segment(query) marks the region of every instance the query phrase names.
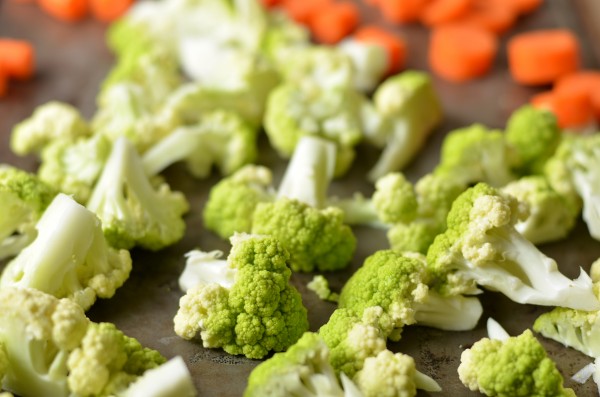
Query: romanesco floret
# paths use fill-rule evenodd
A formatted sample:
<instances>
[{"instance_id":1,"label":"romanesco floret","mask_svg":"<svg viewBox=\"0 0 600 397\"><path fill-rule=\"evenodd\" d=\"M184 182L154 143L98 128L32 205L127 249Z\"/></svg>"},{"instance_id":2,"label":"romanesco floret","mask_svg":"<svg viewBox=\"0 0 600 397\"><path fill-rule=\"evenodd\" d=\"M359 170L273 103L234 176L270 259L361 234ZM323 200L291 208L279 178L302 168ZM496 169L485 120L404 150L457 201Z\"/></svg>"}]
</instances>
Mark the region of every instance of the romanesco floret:
<instances>
[{"instance_id":1,"label":"romanesco floret","mask_svg":"<svg viewBox=\"0 0 600 397\"><path fill-rule=\"evenodd\" d=\"M548 356L543 347L530 330L526 329L521 335L504 340L485 338L478 341L470 348L463 351L458 369L459 377L463 384L473 391L478 391L488 396L499 396L524 397L537 396L541 397L560 396L571 397L576 396L572 389L564 388L563 379L555 364Z\"/></svg>"},{"instance_id":2,"label":"romanesco floret","mask_svg":"<svg viewBox=\"0 0 600 397\"><path fill-rule=\"evenodd\" d=\"M33 241L37 233L35 225L45 210L57 193L51 186L45 183L33 174L15 167L7 165L0 165L0 260L18 254L22 249Z\"/></svg>"},{"instance_id":3,"label":"romanesco floret","mask_svg":"<svg viewBox=\"0 0 600 397\"><path fill-rule=\"evenodd\" d=\"M557 123L556 117L551 111L534 107L530 105L524 105L513 112L507 122L505 133L505 139L508 144L513 147L516 153L518 166L513 167L519 175L539 174L543 172L545 162L551 157L561 141L561 131Z\"/></svg>"},{"instance_id":4,"label":"romanesco floret","mask_svg":"<svg viewBox=\"0 0 600 397\"><path fill-rule=\"evenodd\" d=\"M136 245L151 250L158 250L179 241L183 237L186 227L183 217L190 206L182 193L171 191L166 182L154 189L144 170L142 161L134 146L125 138L121 137L113 145L111 153L87 204L87 208L96 213L101 220L104 233L112 246L128 249Z\"/></svg>"},{"instance_id":5,"label":"romanesco floret","mask_svg":"<svg viewBox=\"0 0 600 397\"><path fill-rule=\"evenodd\" d=\"M447 134L442 143L439 163L434 170L434 174L456 179L460 183L466 186L480 182L484 182L496 187L502 186L515 179L512 169L517 159L513 148L506 142L503 131L497 130L491 130L480 124L473 125L451 131Z\"/></svg>"},{"instance_id":6,"label":"romanesco floret","mask_svg":"<svg viewBox=\"0 0 600 397\"><path fill-rule=\"evenodd\" d=\"M298 397L302 396L307 397L327 396L332 397L361 397L352 394L341 385L335 372L329 361L329 349L320 336L312 332L305 332L298 341L285 352L277 353L271 358L258 365L250 374L247 387L244 392L244 397L278 397L287 396Z\"/></svg>"},{"instance_id":7,"label":"romanesco floret","mask_svg":"<svg viewBox=\"0 0 600 397\"><path fill-rule=\"evenodd\" d=\"M246 165L231 175L222 179L211 188L208 199L203 210L203 218L204 226L224 239L231 237L236 232L250 232L252 228L253 213L258 203L275 200L275 190L272 186L272 173L267 167L256 165Z\"/></svg>"},{"instance_id":8,"label":"romanesco floret","mask_svg":"<svg viewBox=\"0 0 600 397\"><path fill-rule=\"evenodd\" d=\"M68 196L60 193L51 203L35 226L37 233L35 240L6 265L0 279L0 288L11 286L33 288L60 298L70 298L86 310L95 302L96 298L110 298L121 285L128 279L132 266L131 258L128 251L115 249L109 246L103 234L99 219L91 212Z\"/></svg>"},{"instance_id":9,"label":"romanesco floret","mask_svg":"<svg viewBox=\"0 0 600 397\"><path fill-rule=\"evenodd\" d=\"M313 279L306 284L307 288L312 291L321 299L325 301L335 302L339 302L339 294L332 291L330 287L329 282L322 274L318 274L313 277Z\"/></svg>"},{"instance_id":10,"label":"romanesco floret","mask_svg":"<svg viewBox=\"0 0 600 397\"><path fill-rule=\"evenodd\" d=\"M408 252L413 252L425 254L437 235L442 232L438 224L426 219L417 219L409 223L399 223L394 225L387 231L386 235L391 249L399 253Z\"/></svg>"},{"instance_id":11,"label":"romanesco floret","mask_svg":"<svg viewBox=\"0 0 600 397\"><path fill-rule=\"evenodd\" d=\"M17 124L12 130L11 135L10 146L13 152L19 155L24 155L32 153L39 154L43 148L53 141L60 139L64 139L72 141L80 137L90 136L92 132L87 122L82 116L77 109L70 105L65 103L55 101L51 101L36 108L31 116Z\"/></svg>"},{"instance_id":12,"label":"romanesco floret","mask_svg":"<svg viewBox=\"0 0 600 397\"><path fill-rule=\"evenodd\" d=\"M419 254L399 254L391 250L382 250L376 252L367 258L364 263L350 278L344 286L340 294L339 307L353 310L359 318L365 310L373 306L381 307L392 322L394 329L388 338L398 340L403 326L416 323L446 330L470 330L476 326L483 310L477 297L464 297L460 295L443 297L438 293L428 288L429 278L424 256Z\"/></svg>"},{"instance_id":13,"label":"romanesco floret","mask_svg":"<svg viewBox=\"0 0 600 397\"><path fill-rule=\"evenodd\" d=\"M227 353L260 359L272 351L283 351L296 342L308 328L307 312L303 305L301 295L290 283L289 254L281 243L273 237L243 234L236 234L231 239L232 248L227 259L227 267L233 269L233 282L229 288L218 281L229 277L207 275L208 283L202 283L188 290L180 301L179 309L174 319L175 333L185 339L201 339L205 348L223 348Z\"/></svg>"},{"instance_id":14,"label":"romanesco floret","mask_svg":"<svg viewBox=\"0 0 600 397\"><path fill-rule=\"evenodd\" d=\"M533 244L540 244L555 241L565 238L574 227L580 212L578 208L574 208L566 198L553 189L547 179L541 175L533 175L523 177L509 183L501 188L502 193L507 194L528 205L529 213L525 219L517 222L514 227Z\"/></svg>"},{"instance_id":15,"label":"romanesco floret","mask_svg":"<svg viewBox=\"0 0 600 397\"><path fill-rule=\"evenodd\" d=\"M515 223L527 215L526 206L509 196L503 195L496 189L484 183L480 183L461 194L455 201L447 219L448 229L437 236L427 252L427 264L434 278L433 286L444 294L478 293L477 284L500 292L516 302L552 306L562 306L586 310L599 310L600 304L592 291L592 281L583 269L578 279L570 280L560 272L556 261L543 254L537 247L516 230Z\"/></svg>"},{"instance_id":16,"label":"romanesco floret","mask_svg":"<svg viewBox=\"0 0 600 397\"><path fill-rule=\"evenodd\" d=\"M213 166L216 165L222 175L229 175L245 165L254 162L257 156L257 131L249 125L238 115L230 111L217 110L205 113L198 124L179 127L158 142L146 151L143 156L144 167L148 175L155 175L176 162L184 161L191 174L198 178L204 178L209 176Z\"/></svg>"},{"instance_id":17,"label":"romanesco floret","mask_svg":"<svg viewBox=\"0 0 600 397\"><path fill-rule=\"evenodd\" d=\"M426 73L412 70L398 74L387 79L378 87L374 94L373 99L377 112L389 122L381 131L385 136L383 150L379 158L367 175L372 182L391 172L400 171L409 164L424 145L428 137L441 121L442 117L441 105L430 78Z\"/></svg>"}]
</instances>

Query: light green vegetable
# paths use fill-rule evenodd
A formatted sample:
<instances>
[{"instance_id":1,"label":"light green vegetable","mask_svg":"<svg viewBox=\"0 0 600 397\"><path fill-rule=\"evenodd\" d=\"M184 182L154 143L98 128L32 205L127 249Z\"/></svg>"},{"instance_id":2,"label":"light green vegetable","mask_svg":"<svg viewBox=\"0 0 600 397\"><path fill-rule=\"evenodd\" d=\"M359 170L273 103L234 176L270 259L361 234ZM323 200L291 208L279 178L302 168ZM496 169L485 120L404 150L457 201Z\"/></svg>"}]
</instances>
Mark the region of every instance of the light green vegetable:
<instances>
[{"instance_id":1,"label":"light green vegetable","mask_svg":"<svg viewBox=\"0 0 600 397\"><path fill-rule=\"evenodd\" d=\"M445 232L437 236L427 253L427 264L434 278L433 286L444 294L477 293L477 284L500 292L516 302L553 306L562 306L586 310L598 310L600 305L592 290L592 281L583 269L578 279L570 280L561 273L556 262L542 253L539 249L516 230L515 223L527 215L526 208L514 198L503 195L496 189L484 183L480 183L461 194L455 201L447 218L448 228Z\"/></svg>"},{"instance_id":2,"label":"light green vegetable","mask_svg":"<svg viewBox=\"0 0 600 397\"><path fill-rule=\"evenodd\" d=\"M388 72L388 55L385 49L380 45L357 41L352 39L343 39L336 47L350 58L353 68L353 87L362 92L368 93L373 91L384 78Z\"/></svg>"},{"instance_id":3,"label":"light green vegetable","mask_svg":"<svg viewBox=\"0 0 600 397\"><path fill-rule=\"evenodd\" d=\"M190 206L182 193L171 191L166 182L154 189L145 173L141 159L132 144L125 138L120 138L114 144L109 158L87 204L87 208L96 213L102 222L102 227L108 241L115 247L128 249L136 245L151 250L158 250L179 241L183 237L186 226L183 217Z\"/></svg>"},{"instance_id":4,"label":"light green vegetable","mask_svg":"<svg viewBox=\"0 0 600 397\"><path fill-rule=\"evenodd\" d=\"M76 108L68 104L56 101L50 101L36 108L31 116L15 125L11 133L10 146L13 152L21 156L33 153L38 154L50 143L56 140L61 139L72 141L80 137L88 137L92 132L87 122Z\"/></svg>"},{"instance_id":5,"label":"light green vegetable","mask_svg":"<svg viewBox=\"0 0 600 397\"><path fill-rule=\"evenodd\" d=\"M17 255L22 249L33 241L37 234L35 225L45 210L57 193L51 186L45 183L33 174L15 167L4 164L0 166L0 260L9 257Z\"/></svg>"},{"instance_id":6,"label":"light green vegetable","mask_svg":"<svg viewBox=\"0 0 600 397\"><path fill-rule=\"evenodd\" d=\"M307 284L307 288L312 291L321 299L326 301L335 302L339 302L339 294L332 292L330 288L328 280L324 276L319 274L314 276L312 280Z\"/></svg>"},{"instance_id":7,"label":"light green vegetable","mask_svg":"<svg viewBox=\"0 0 600 397\"><path fill-rule=\"evenodd\" d=\"M283 351L295 343L308 328L307 312L302 303L301 295L290 283L289 255L283 245L275 237L242 234L237 234L232 237L230 254L221 266L216 265L217 271L210 271L215 267L210 267L205 270L201 263L195 270L185 270L189 273L199 273L195 278L204 280L186 292L180 301L178 311L174 318L175 333L185 339L201 339L204 347L211 348L221 348L230 354L243 355L249 358L259 359L271 352ZM188 262L189 267L197 262Z\"/></svg>"},{"instance_id":8,"label":"light green vegetable","mask_svg":"<svg viewBox=\"0 0 600 397\"><path fill-rule=\"evenodd\" d=\"M0 287L4 288L12 286L37 289L60 298L70 298L86 310L94 303L97 297L104 298L111 298L117 289L128 279L132 265L131 258L128 251L114 249L107 244L98 218L91 212L68 196L60 193L49 205L35 226L37 234L34 240L6 265L0 279Z\"/></svg>"}]
</instances>

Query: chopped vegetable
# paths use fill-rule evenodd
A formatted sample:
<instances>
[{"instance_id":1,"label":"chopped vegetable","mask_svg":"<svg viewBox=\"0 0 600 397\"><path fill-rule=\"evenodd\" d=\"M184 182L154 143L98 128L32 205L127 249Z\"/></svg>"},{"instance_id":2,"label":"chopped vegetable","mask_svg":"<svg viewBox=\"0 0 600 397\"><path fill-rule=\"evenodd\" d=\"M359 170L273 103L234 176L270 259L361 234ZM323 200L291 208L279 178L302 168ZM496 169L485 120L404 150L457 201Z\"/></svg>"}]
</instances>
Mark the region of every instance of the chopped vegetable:
<instances>
[{"instance_id":1,"label":"chopped vegetable","mask_svg":"<svg viewBox=\"0 0 600 397\"><path fill-rule=\"evenodd\" d=\"M28 79L32 77L35 71L35 51L32 44L28 41L22 40L4 38L0 38L0 68L7 77L19 79Z\"/></svg>"},{"instance_id":2,"label":"chopped vegetable","mask_svg":"<svg viewBox=\"0 0 600 397\"><path fill-rule=\"evenodd\" d=\"M89 5L91 13L95 18L101 21L106 22L111 22L119 18L124 15L131 5L133 4L134 0L89 0Z\"/></svg>"},{"instance_id":3,"label":"chopped vegetable","mask_svg":"<svg viewBox=\"0 0 600 397\"><path fill-rule=\"evenodd\" d=\"M405 41L401 37L374 25L362 25L352 36L353 39L359 42L370 43L383 47L386 51L387 57L387 65L386 74L389 75L394 74L404 67L406 60L406 56L407 49Z\"/></svg>"},{"instance_id":4,"label":"chopped vegetable","mask_svg":"<svg viewBox=\"0 0 600 397\"><path fill-rule=\"evenodd\" d=\"M384 18L388 21L394 23L407 23L414 22L419 20L425 8L431 0L377 0L376 4L379 8Z\"/></svg>"},{"instance_id":5,"label":"chopped vegetable","mask_svg":"<svg viewBox=\"0 0 600 397\"><path fill-rule=\"evenodd\" d=\"M334 2L325 6L313 15L309 22L309 27L316 41L325 44L333 44L337 43L352 32L358 25L360 21L360 16L358 8L353 2L345 1Z\"/></svg>"},{"instance_id":6,"label":"chopped vegetable","mask_svg":"<svg viewBox=\"0 0 600 397\"><path fill-rule=\"evenodd\" d=\"M420 20L424 25L431 27L440 25L455 21L470 11L471 4L471 0L430 0L424 7L421 13Z\"/></svg>"},{"instance_id":7,"label":"chopped vegetable","mask_svg":"<svg viewBox=\"0 0 600 397\"><path fill-rule=\"evenodd\" d=\"M85 18L88 14L89 4L89 0L39 0L37 2L42 9L50 15L60 20L68 22L76 22Z\"/></svg>"}]
</instances>

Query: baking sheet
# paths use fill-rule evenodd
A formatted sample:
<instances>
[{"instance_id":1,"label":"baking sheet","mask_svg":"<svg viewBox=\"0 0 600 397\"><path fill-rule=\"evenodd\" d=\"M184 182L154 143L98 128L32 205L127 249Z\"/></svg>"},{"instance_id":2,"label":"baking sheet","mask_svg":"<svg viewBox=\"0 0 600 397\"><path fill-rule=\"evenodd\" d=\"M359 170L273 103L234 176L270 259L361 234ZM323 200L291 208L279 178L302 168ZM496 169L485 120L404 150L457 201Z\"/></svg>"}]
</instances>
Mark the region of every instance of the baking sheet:
<instances>
[{"instance_id":1,"label":"baking sheet","mask_svg":"<svg viewBox=\"0 0 600 397\"><path fill-rule=\"evenodd\" d=\"M201 212L210 188L219 179L216 175L204 181L195 180L181 167L174 165L163 174L173 189L183 191L190 200L191 210L187 217L187 234L179 244L157 253L132 250L134 268L131 277L112 300L98 301L88 314L93 321L113 321L121 330L169 357L181 355L189 366L201 396L240 396L245 388L247 376L259 362L203 348L198 344L182 340L173 333L172 321L181 295L176 280L184 265L183 254L194 248L227 250L229 245L202 227ZM37 76L30 82L11 82L9 96L0 99L0 161L34 171L37 165L34 157L17 157L9 151L8 143L12 126L30 115L34 108L50 100L66 101L79 108L87 118L92 116L98 86L114 60L104 44L105 25L92 21L70 24L59 22L42 13L35 5L0 0L0 37L24 38L33 42L37 50ZM515 335L530 327L536 317L549 308L515 304L498 293L486 292L481 296L485 311L478 327L470 332L447 332L416 326L406 327L401 341L389 344L390 349L407 353L415 358L418 368L438 381L445 390L435 396L475 396L479 393L469 392L459 381L456 372L462 350L485 335L485 319L490 316L500 322L510 334ZM539 90L513 84L506 69L506 59L501 50L493 72L484 78L467 84L452 84L434 77L434 83L443 103L446 120L429 140L424 151L404 172L410 179L415 180L432 169L438 160L441 141L448 130L478 122L494 127L503 127L509 114ZM583 45L583 67L598 67L599 46L592 39L600 40L597 21L598 0L547 0L539 11L520 20L512 32L561 26L571 28L581 37ZM568 240L540 247L546 254L556 259L563 273L572 278L577 277L580 265L587 270L592 262L600 256L600 244L589 237L585 225L580 221ZM574 388L578 396L598 395L595 386L590 382L582 387L567 379L591 360L586 356L540 337L541 341L565 377L567 386ZM366 170L377 160L378 152L372 148L360 147L355 165L345 177L332 183L331 194L348 197L356 190L370 195L372 187L365 179ZM338 290L353 271L375 250L387 248L384 233L367 228L355 228L359 244L352 266L345 272L327 275L334 290ZM321 301L304 286L313 276L296 274L292 282L301 292L308 310L311 330L317 330L328 318L336 306ZM417 25L393 27L407 38L409 49L408 67L427 70L426 53L428 31ZM270 149L263 135L261 143L260 163L273 168L277 181L286 165ZM364 20L388 26L374 10L361 4Z\"/></svg>"}]
</instances>

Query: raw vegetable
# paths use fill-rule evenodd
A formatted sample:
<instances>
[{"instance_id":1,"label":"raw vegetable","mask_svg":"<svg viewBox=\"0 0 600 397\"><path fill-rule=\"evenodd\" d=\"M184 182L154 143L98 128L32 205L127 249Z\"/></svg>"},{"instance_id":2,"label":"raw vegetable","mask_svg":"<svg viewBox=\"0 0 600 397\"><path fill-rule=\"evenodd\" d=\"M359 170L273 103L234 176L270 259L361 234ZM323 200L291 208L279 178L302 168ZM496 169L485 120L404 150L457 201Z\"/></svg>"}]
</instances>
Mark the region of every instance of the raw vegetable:
<instances>
[{"instance_id":1,"label":"raw vegetable","mask_svg":"<svg viewBox=\"0 0 600 397\"><path fill-rule=\"evenodd\" d=\"M89 0L89 5L91 14L98 20L105 22L111 22L119 18L124 15L129 8L134 2L134 0Z\"/></svg>"},{"instance_id":2,"label":"raw vegetable","mask_svg":"<svg viewBox=\"0 0 600 397\"><path fill-rule=\"evenodd\" d=\"M596 94L600 91L600 71L596 70L582 70L575 73L567 75L558 79L554 84L553 91L557 93L570 92L584 92L590 99L596 121L600 122L600 95Z\"/></svg>"},{"instance_id":3,"label":"raw vegetable","mask_svg":"<svg viewBox=\"0 0 600 397\"><path fill-rule=\"evenodd\" d=\"M403 38L391 32L374 25L363 25L353 33L352 38L359 42L369 43L383 47L385 49L387 57L387 64L386 75L390 75L396 73L404 67L407 55L407 47Z\"/></svg>"},{"instance_id":4,"label":"raw vegetable","mask_svg":"<svg viewBox=\"0 0 600 397\"><path fill-rule=\"evenodd\" d=\"M388 21L394 23L408 23L418 21L429 1L430 0L376 0L376 6L378 6L384 18Z\"/></svg>"},{"instance_id":5,"label":"raw vegetable","mask_svg":"<svg viewBox=\"0 0 600 397\"><path fill-rule=\"evenodd\" d=\"M420 16L420 21L425 25L431 27L451 22L457 20L468 12L471 6L471 0L430 0L424 7Z\"/></svg>"},{"instance_id":6,"label":"raw vegetable","mask_svg":"<svg viewBox=\"0 0 600 397\"><path fill-rule=\"evenodd\" d=\"M41 8L50 15L60 20L68 22L76 22L85 18L88 14L89 4L88 0L39 0L38 3Z\"/></svg>"},{"instance_id":7,"label":"raw vegetable","mask_svg":"<svg viewBox=\"0 0 600 397\"><path fill-rule=\"evenodd\" d=\"M358 25L360 21L360 14L356 4L348 1L338 1L327 5L322 8L311 17L308 24L313 35L316 41L325 44L336 44L353 31Z\"/></svg>"},{"instance_id":8,"label":"raw vegetable","mask_svg":"<svg viewBox=\"0 0 600 397\"><path fill-rule=\"evenodd\" d=\"M8 78L24 79L30 79L33 75L35 71L35 51L33 46L29 41L5 38L0 38L0 68Z\"/></svg>"}]
</instances>

